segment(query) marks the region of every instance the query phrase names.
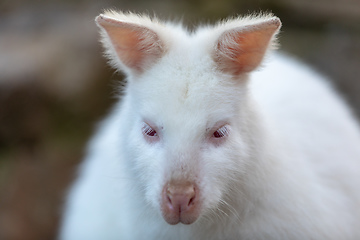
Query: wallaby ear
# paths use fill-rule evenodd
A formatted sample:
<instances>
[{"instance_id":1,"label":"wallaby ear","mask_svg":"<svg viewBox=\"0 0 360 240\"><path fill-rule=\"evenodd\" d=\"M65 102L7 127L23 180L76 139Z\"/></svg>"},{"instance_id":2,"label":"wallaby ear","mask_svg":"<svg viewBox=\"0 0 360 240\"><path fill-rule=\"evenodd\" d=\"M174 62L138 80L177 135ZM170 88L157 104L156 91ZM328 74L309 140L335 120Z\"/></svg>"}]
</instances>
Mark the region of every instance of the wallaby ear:
<instances>
[{"instance_id":1,"label":"wallaby ear","mask_svg":"<svg viewBox=\"0 0 360 240\"><path fill-rule=\"evenodd\" d=\"M246 73L250 72L259 66L267 50L272 43L273 40L281 25L280 19L276 17L271 17L243 27L239 27L228 30L223 33L216 42L214 59L221 71L234 75L238 75L242 73Z\"/></svg>"},{"instance_id":2,"label":"wallaby ear","mask_svg":"<svg viewBox=\"0 0 360 240\"><path fill-rule=\"evenodd\" d=\"M102 41L106 50L108 56L114 65L121 68L126 71L130 70L131 73L140 74L145 71L148 67L159 59L163 54L164 48L163 43L156 32L149 28L138 23L134 23L121 20L101 14L95 20L98 26L102 29L103 37ZM137 20L142 18L138 18Z\"/></svg>"}]
</instances>

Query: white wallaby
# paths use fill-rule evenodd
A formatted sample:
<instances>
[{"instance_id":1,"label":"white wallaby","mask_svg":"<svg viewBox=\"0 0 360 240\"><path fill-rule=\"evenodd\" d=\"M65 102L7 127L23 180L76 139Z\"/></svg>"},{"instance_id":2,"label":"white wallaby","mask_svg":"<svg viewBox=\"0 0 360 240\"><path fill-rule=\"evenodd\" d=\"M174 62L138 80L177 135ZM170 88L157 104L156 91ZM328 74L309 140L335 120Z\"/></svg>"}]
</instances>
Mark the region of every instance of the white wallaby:
<instances>
[{"instance_id":1,"label":"white wallaby","mask_svg":"<svg viewBox=\"0 0 360 240\"><path fill-rule=\"evenodd\" d=\"M360 130L349 109L324 78L305 66L281 54L269 53L276 44L276 35L281 25L280 19L271 15L261 15L230 19L213 26L200 27L195 32L188 32L181 25L164 22L145 16L108 11L95 19L101 30L103 43L112 65L127 75L127 81L122 98L102 125L89 146L86 159L81 166L79 176L69 193L60 234L62 240L169 239L219 240L234 239L293 240L360 239ZM257 70L265 58L266 68Z\"/></svg>"}]
</instances>

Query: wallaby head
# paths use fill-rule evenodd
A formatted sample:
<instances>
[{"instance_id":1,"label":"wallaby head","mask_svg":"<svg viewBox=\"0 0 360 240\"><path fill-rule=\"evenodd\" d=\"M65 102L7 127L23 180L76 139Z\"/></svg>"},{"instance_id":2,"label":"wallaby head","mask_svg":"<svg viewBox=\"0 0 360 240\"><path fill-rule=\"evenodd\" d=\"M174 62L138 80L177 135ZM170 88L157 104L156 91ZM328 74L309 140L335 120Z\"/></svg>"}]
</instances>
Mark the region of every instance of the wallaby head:
<instances>
[{"instance_id":1,"label":"wallaby head","mask_svg":"<svg viewBox=\"0 0 360 240\"><path fill-rule=\"evenodd\" d=\"M255 129L251 128L253 119L248 99L247 84L249 73L259 66L268 49L274 46L275 36L281 25L279 18L267 15L227 20L212 27L203 27L190 33L178 25L162 22L148 17L108 11L97 17L96 21L102 32L102 39L108 57L116 68L126 73L127 79L122 108L122 132L117 133L122 140L122 149L131 174L137 179L138 186L143 192L145 201L162 215L168 224L190 224L226 205L229 198L235 192L241 192L241 179L248 169L255 150Z\"/></svg>"}]
</instances>

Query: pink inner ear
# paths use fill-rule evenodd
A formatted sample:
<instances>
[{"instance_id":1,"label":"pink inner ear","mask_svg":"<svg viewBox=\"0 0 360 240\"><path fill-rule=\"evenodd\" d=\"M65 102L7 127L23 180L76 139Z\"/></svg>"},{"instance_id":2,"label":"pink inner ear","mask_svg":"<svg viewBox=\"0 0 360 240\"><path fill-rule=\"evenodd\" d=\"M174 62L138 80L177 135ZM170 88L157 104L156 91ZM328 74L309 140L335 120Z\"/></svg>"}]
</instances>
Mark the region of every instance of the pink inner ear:
<instances>
[{"instance_id":1,"label":"pink inner ear","mask_svg":"<svg viewBox=\"0 0 360 240\"><path fill-rule=\"evenodd\" d=\"M222 71L235 75L252 71L259 66L271 42L273 36L279 28L281 23L279 19L275 18L246 28L234 29L225 32L219 39L217 45L217 50L215 56L215 60Z\"/></svg>"},{"instance_id":2,"label":"pink inner ear","mask_svg":"<svg viewBox=\"0 0 360 240\"><path fill-rule=\"evenodd\" d=\"M158 36L153 30L136 24L123 22L102 16L97 18L98 23L106 32L115 50L117 56L124 65L136 72L141 73L151 64L161 57L163 50L162 42L160 40Z\"/></svg>"},{"instance_id":3,"label":"pink inner ear","mask_svg":"<svg viewBox=\"0 0 360 240\"><path fill-rule=\"evenodd\" d=\"M147 64L151 59L154 60L160 56L160 47L155 45L158 41L157 35L153 32L150 31L145 28L137 28L129 29L125 29L117 28L110 30L109 28L109 35L111 35L114 40L112 41L116 51L119 57L123 62L126 65L130 68L134 69L139 72L143 71Z\"/></svg>"}]
</instances>

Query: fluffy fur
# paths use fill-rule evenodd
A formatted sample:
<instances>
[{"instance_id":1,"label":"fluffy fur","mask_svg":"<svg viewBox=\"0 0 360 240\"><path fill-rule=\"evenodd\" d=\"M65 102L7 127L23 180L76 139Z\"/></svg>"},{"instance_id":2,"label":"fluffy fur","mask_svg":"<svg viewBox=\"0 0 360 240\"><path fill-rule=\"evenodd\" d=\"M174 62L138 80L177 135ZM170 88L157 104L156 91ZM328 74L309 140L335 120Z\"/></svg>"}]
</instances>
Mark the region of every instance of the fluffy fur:
<instances>
[{"instance_id":1,"label":"fluffy fur","mask_svg":"<svg viewBox=\"0 0 360 240\"><path fill-rule=\"evenodd\" d=\"M89 145L87 157L81 166L78 177L69 194L60 235L62 240L97 239L243 239L285 240L360 239L360 130L347 107L324 78L300 63L284 55L269 54L264 69L255 71L270 48L276 45L275 38L281 22L271 15L254 16L230 19L213 26L201 27L191 34L178 25L139 15L107 12L97 18L106 52L113 66L127 74L128 79L122 99L104 121ZM169 225L163 218L161 193L165 184L174 179L192 181L198 190L200 217L190 225ZM157 133L154 138L143 132L144 123L151 125ZM219 129L226 135L219 139L212 134Z\"/></svg>"}]
</instances>

